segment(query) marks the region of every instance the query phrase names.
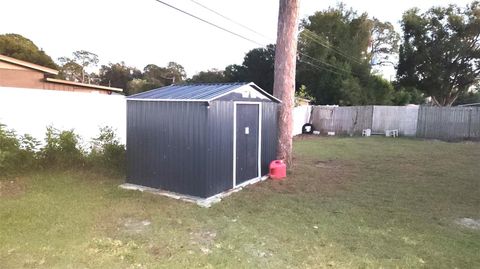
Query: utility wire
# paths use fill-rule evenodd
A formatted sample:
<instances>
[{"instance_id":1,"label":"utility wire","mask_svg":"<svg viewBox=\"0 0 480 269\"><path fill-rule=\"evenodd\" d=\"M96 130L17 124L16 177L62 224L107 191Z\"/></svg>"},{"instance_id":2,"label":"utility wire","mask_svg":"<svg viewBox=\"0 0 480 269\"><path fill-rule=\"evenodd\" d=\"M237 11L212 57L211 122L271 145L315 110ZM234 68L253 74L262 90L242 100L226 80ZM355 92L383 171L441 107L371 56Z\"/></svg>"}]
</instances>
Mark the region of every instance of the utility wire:
<instances>
[{"instance_id":1,"label":"utility wire","mask_svg":"<svg viewBox=\"0 0 480 269\"><path fill-rule=\"evenodd\" d=\"M306 37L323 46L327 48L332 50L337 53L356 62L361 64L361 61L358 60L352 56L350 56L336 48L330 45L321 42L320 36L319 36L314 32L307 29L304 29L302 32ZM268 37L243 24L232 19L211 8L210 8L199 2L195 0L188 0L199 6L225 19L237 25L258 35L266 39L270 40L271 38Z\"/></svg>"},{"instance_id":2,"label":"utility wire","mask_svg":"<svg viewBox=\"0 0 480 269\"><path fill-rule=\"evenodd\" d=\"M263 44L260 43L244 36L236 33L218 25L204 19L167 3L161 0L155 0L155 1L175 10L201 21L214 27L238 37L255 44L263 47ZM343 72L350 73L349 71L339 68L331 64L327 63L315 58L303 53L299 52L299 54L331 67ZM327 71L341 75L341 73L326 68L301 59L299 60L318 69ZM221 16L226 18L225 16L221 15ZM190 1L194 2L193 0Z\"/></svg>"},{"instance_id":3,"label":"utility wire","mask_svg":"<svg viewBox=\"0 0 480 269\"><path fill-rule=\"evenodd\" d=\"M245 29L262 37L266 39L270 40L270 38L247 26L228 17L215 10L210 8L195 0L190 0L190 1L199 6L231 22Z\"/></svg>"},{"instance_id":4,"label":"utility wire","mask_svg":"<svg viewBox=\"0 0 480 269\"><path fill-rule=\"evenodd\" d=\"M192 17L205 23L217 28L221 30L229 33L243 39L256 44L260 46L263 46L263 44L255 41L242 35L236 33L220 26L218 26L218 25L201 18L188 12L176 7L165 2L160 0L155 0L155 1L180 12Z\"/></svg>"},{"instance_id":5,"label":"utility wire","mask_svg":"<svg viewBox=\"0 0 480 269\"><path fill-rule=\"evenodd\" d=\"M330 45L323 43L320 38L317 34L307 29L305 29L300 33L302 34L306 37L310 39L320 45L326 48L331 50L347 59L349 59L354 61L357 63L362 64L361 60L349 55Z\"/></svg>"},{"instance_id":6,"label":"utility wire","mask_svg":"<svg viewBox=\"0 0 480 269\"><path fill-rule=\"evenodd\" d=\"M301 52L298 52L299 55L303 56L320 63L324 65L328 66L339 71L344 72L349 74L353 74L353 72L346 70L342 68L340 68L334 65L321 60L313 57Z\"/></svg>"},{"instance_id":7,"label":"utility wire","mask_svg":"<svg viewBox=\"0 0 480 269\"><path fill-rule=\"evenodd\" d=\"M333 70L320 66L314 64L310 62L300 59L299 60L299 61L309 65L319 70L327 71L333 73L340 75L346 75Z\"/></svg>"}]
</instances>

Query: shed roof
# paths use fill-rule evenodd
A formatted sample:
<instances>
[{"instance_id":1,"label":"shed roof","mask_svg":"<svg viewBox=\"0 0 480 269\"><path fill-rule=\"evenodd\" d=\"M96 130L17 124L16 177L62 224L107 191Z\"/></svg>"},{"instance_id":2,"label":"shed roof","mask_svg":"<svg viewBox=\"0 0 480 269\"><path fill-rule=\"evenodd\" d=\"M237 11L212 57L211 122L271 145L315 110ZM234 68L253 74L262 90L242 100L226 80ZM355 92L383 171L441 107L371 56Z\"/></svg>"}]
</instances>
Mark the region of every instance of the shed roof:
<instances>
[{"instance_id":1,"label":"shed roof","mask_svg":"<svg viewBox=\"0 0 480 269\"><path fill-rule=\"evenodd\" d=\"M242 87L251 87L260 92L272 100L280 103L280 100L271 95L252 82L249 83L241 82L239 83L206 83L192 84L172 85L136 94L132 95L127 98L129 100L152 101L202 101L206 102L211 101Z\"/></svg>"}]
</instances>

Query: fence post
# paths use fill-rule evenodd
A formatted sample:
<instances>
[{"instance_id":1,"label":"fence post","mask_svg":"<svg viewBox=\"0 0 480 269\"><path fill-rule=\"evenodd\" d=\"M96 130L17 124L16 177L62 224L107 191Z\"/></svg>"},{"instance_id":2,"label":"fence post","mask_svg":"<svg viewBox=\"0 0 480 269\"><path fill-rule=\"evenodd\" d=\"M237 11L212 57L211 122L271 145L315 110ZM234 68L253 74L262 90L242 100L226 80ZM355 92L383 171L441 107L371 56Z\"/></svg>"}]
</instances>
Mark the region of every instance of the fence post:
<instances>
[{"instance_id":1,"label":"fence post","mask_svg":"<svg viewBox=\"0 0 480 269\"><path fill-rule=\"evenodd\" d=\"M468 137L469 139L473 137L471 137L471 133L472 117L472 110L474 110L470 108L469 110L468 125Z\"/></svg>"},{"instance_id":2,"label":"fence post","mask_svg":"<svg viewBox=\"0 0 480 269\"><path fill-rule=\"evenodd\" d=\"M374 118L375 112L375 107L376 106L372 105L372 109L371 122L371 127L370 125L371 132L374 132L373 127L375 126L374 124L375 116Z\"/></svg>"}]
</instances>

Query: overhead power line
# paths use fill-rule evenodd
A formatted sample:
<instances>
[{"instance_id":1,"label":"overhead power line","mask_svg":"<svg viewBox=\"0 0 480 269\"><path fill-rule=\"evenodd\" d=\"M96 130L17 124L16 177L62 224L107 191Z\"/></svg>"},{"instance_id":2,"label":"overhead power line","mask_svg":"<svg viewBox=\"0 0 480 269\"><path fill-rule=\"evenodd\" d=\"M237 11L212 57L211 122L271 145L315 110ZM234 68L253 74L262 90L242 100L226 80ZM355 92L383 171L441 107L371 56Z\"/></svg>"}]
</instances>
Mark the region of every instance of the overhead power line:
<instances>
[{"instance_id":1,"label":"overhead power line","mask_svg":"<svg viewBox=\"0 0 480 269\"><path fill-rule=\"evenodd\" d=\"M195 0L190 0L190 1L199 6L223 18L224 19L229 21L245 29L262 37L266 39L270 39L270 38L247 26L228 17L215 10L210 8Z\"/></svg>"},{"instance_id":2,"label":"overhead power line","mask_svg":"<svg viewBox=\"0 0 480 269\"><path fill-rule=\"evenodd\" d=\"M333 73L340 75L345 75L341 73L321 66L316 65L308 61L307 61L300 59L299 60L299 61L309 65L319 70L327 71Z\"/></svg>"},{"instance_id":3,"label":"overhead power line","mask_svg":"<svg viewBox=\"0 0 480 269\"><path fill-rule=\"evenodd\" d=\"M354 57L349 55L334 47L330 45L326 44L319 38L322 38L315 33L307 29L305 29L300 33L302 34L306 37L320 45L326 48L331 50L339 55L343 56L345 58L356 62L357 63L362 64L362 61Z\"/></svg>"},{"instance_id":4,"label":"overhead power line","mask_svg":"<svg viewBox=\"0 0 480 269\"><path fill-rule=\"evenodd\" d=\"M159 0L155 0L155 1L173 9L178 11L187 15L203 22L217 28L221 30L229 33L243 39L256 44L260 46L263 46L263 44L255 41L242 35L236 33L206 20L199 17L181 9L167 3L163 1Z\"/></svg>"},{"instance_id":5,"label":"overhead power line","mask_svg":"<svg viewBox=\"0 0 480 269\"><path fill-rule=\"evenodd\" d=\"M301 52L298 52L299 55L302 56L306 57L310 59L337 70L343 72L350 74L354 73L353 72L346 70L342 68L338 67L334 65L321 60L313 57Z\"/></svg>"},{"instance_id":6,"label":"overhead power line","mask_svg":"<svg viewBox=\"0 0 480 269\"><path fill-rule=\"evenodd\" d=\"M234 32L216 24L201 18L195 15L176 7L161 0L155 0L155 1L175 10L182 13L201 21L216 28L229 33L233 35L255 44L260 46L264 46L261 43ZM303 56L316 61L324 65L326 65L339 71L347 73L351 73L352 72L337 67L331 64L327 63L323 61L310 56L304 53L299 52L299 54ZM325 67L300 59L300 61L305 63L318 69L323 70L337 74L341 75L343 74L333 70L329 69ZM234 21L227 17L207 7L202 5L205 8L231 21ZM191 0L193 3L197 1Z\"/></svg>"}]
</instances>

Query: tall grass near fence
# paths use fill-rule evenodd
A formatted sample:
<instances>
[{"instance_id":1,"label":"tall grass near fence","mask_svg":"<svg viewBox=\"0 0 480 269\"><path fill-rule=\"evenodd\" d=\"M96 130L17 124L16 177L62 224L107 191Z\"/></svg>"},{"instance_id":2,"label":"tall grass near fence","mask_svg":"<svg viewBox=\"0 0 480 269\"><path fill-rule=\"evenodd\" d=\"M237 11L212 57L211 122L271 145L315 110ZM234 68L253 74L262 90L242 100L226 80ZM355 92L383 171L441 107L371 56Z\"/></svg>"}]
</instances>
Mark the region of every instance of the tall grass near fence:
<instances>
[{"instance_id":1,"label":"tall grass near fence","mask_svg":"<svg viewBox=\"0 0 480 269\"><path fill-rule=\"evenodd\" d=\"M90 147L86 148L81 145L81 137L76 134L74 130L60 130L50 126L46 128L45 141L42 143L28 134L23 135L19 135L13 130L6 128L8 127L0 123L0 177L3 177L26 173L33 170L44 169L65 169L82 168L100 170L111 173L123 173L125 165L125 146L119 142L119 139L111 127L106 127L100 128L98 136L91 141Z\"/></svg>"}]
</instances>

